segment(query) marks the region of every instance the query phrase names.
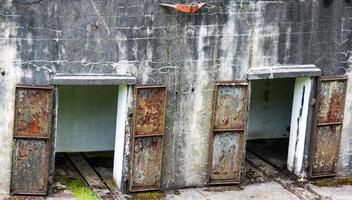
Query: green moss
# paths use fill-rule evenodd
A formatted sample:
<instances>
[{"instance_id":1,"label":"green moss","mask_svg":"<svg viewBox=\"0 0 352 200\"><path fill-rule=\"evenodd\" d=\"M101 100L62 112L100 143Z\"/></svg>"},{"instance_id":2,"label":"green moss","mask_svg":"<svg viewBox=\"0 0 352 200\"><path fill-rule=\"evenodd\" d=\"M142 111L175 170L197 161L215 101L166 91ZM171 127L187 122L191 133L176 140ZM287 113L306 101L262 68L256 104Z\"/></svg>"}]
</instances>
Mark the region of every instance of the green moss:
<instances>
[{"instance_id":1,"label":"green moss","mask_svg":"<svg viewBox=\"0 0 352 200\"><path fill-rule=\"evenodd\" d=\"M147 200L152 199L162 199L164 196L164 194L159 192L143 192L141 193L137 193L133 195L133 199L149 199Z\"/></svg>"},{"instance_id":2,"label":"green moss","mask_svg":"<svg viewBox=\"0 0 352 200\"><path fill-rule=\"evenodd\" d=\"M331 186L348 185L352 185L352 177L336 177L332 178L325 178L319 179L312 181L314 185L321 187Z\"/></svg>"},{"instance_id":3,"label":"green moss","mask_svg":"<svg viewBox=\"0 0 352 200\"><path fill-rule=\"evenodd\" d=\"M77 200L100 200L100 198L95 195L91 189L84 184L81 180L77 179L68 179L65 181L69 188L72 193Z\"/></svg>"}]
</instances>

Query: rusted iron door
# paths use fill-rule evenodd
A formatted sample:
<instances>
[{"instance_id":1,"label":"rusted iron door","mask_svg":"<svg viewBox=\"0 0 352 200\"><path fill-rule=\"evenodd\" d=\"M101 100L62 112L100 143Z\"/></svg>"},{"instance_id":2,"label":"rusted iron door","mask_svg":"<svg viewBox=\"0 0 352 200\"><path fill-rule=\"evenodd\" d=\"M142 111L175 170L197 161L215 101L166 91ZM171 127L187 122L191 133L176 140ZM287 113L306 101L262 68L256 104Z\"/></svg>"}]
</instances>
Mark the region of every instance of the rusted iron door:
<instances>
[{"instance_id":1,"label":"rusted iron door","mask_svg":"<svg viewBox=\"0 0 352 200\"><path fill-rule=\"evenodd\" d=\"M310 176L313 178L317 177L332 176L336 175L336 168L338 159L342 126L344 111L345 100L347 85L347 77L343 76L323 77L318 80L315 124L315 128L312 140L310 162Z\"/></svg>"},{"instance_id":2,"label":"rusted iron door","mask_svg":"<svg viewBox=\"0 0 352 200\"><path fill-rule=\"evenodd\" d=\"M134 97L135 101L134 105L133 122L132 164L132 168L130 176L130 191L133 192L141 191L158 190L160 187L160 180L162 159L164 126L164 125L166 94L166 87L157 85L149 86L139 85L141 86L135 86L134 93Z\"/></svg>"},{"instance_id":3,"label":"rusted iron door","mask_svg":"<svg viewBox=\"0 0 352 200\"><path fill-rule=\"evenodd\" d=\"M246 124L247 120L248 100L249 93L248 90L248 83L245 81L232 81L230 82L217 82L215 85L213 112L213 132L210 144L209 163L209 184L231 184L240 182L240 175L244 156Z\"/></svg>"},{"instance_id":4,"label":"rusted iron door","mask_svg":"<svg viewBox=\"0 0 352 200\"><path fill-rule=\"evenodd\" d=\"M15 111L14 136L13 145L12 165L11 186L10 185L11 194L45 195L47 193L49 166L50 168L51 148L51 138L53 94L53 87L49 86L36 86L18 85L16 88Z\"/></svg>"}]
</instances>

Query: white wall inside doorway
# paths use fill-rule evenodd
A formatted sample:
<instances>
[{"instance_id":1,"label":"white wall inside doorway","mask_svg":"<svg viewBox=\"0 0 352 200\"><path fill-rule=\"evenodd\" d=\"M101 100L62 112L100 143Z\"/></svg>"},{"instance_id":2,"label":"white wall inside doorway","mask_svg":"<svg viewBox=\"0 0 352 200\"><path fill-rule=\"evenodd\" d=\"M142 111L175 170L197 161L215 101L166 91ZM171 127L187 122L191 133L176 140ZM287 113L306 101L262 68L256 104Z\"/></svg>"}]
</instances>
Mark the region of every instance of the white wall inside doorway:
<instances>
[{"instance_id":1,"label":"white wall inside doorway","mask_svg":"<svg viewBox=\"0 0 352 200\"><path fill-rule=\"evenodd\" d=\"M118 87L115 85L97 85L75 86L66 85L64 86L59 86L57 130L56 137L56 152L78 152L101 151L114 150L115 144L116 111L117 105Z\"/></svg>"}]
</instances>

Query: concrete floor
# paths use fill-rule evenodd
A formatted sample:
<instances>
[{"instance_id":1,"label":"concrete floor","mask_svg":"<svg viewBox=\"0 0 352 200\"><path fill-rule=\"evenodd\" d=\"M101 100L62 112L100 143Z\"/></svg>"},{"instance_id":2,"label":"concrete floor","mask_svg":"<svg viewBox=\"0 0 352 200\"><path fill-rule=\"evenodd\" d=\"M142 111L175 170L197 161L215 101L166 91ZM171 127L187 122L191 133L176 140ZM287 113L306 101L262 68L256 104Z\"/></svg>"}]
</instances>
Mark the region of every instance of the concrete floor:
<instances>
[{"instance_id":1,"label":"concrete floor","mask_svg":"<svg viewBox=\"0 0 352 200\"><path fill-rule=\"evenodd\" d=\"M162 197L157 199L176 200L249 200L253 199L258 200L299 200L300 198L284 188L278 183L273 181L262 183L257 183L245 186L242 190L234 189L224 190L218 187L212 190L208 188L194 188L184 189L173 191L169 191ZM334 200L352 200L352 185L329 187L320 187L311 185L312 189L323 197L319 199ZM38 200L42 199L53 200L74 200L74 197L62 196L53 196L44 198L42 197L18 197L0 196L0 199L7 200ZM132 199L137 200L150 200L152 199L141 198L137 198L128 196L119 198L128 200Z\"/></svg>"},{"instance_id":2,"label":"concrete floor","mask_svg":"<svg viewBox=\"0 0 352 200\"><path fill-rule=\"evenodd\" d=\"M242 190L216 191L208 191L205 189L200 188L194 189L187 189L179 190L179 194L171 194L166 196L166 200L235 200L233 199L240 200L246 200L250 199L261 200L299 200L299 198L287 190L286 190L279 184L275 182L271 181L270 182L260 183L245 186Z\"/></svg>"},{"instance_id":3,"label":"concrete floor","mask_svg":"<svg viewBox=\"0 0 352 200\"><path fill-rule=\"evenodd\" d=\"M309 185L310 189L316 193L320 194L322 196L327 199L336 200L352 200L352 185L333 186L327 187L320 187L312 185Z\"/></svg>"},{"instance_id":4,"label":"concrete floor","mask_svg":"<svg viewBox=\"0 0 352 200\"><path fill-rule=\"evenodd\" d=\"M284 175L277 167L275 168L249 152L247 158L242 175L241 186L230 186L208 187L172 190L161 193L156 192L151 194L158 196L158 198L148 198L146 194L123 195L116 193L117 199L136 200L151 200L155 199L178 200L248 200L252 199L259 200L290 200L307 199L348 200L352 200L352 185L334 184L327 187L320 187L312 184L315 182L307 182L300 186L297 186L297 181ZM0 199L11 200L32 200L44 199L55 200L68 200L75 199L73 194L71 193L64 180L67 178L72 178L81 179L80 175L73 167L70 162L68 162L62 157L58 156L57 164L54 188L54 192L46 197L18 197L0 196ZM111 166L97 166L106 169L112 169ZM339 182L332 179L327 181L328 183ZM97 163L108 163L100 160L97 160ZM107 177L112 176L107 173Z\"/></svg>"}]
</instances>

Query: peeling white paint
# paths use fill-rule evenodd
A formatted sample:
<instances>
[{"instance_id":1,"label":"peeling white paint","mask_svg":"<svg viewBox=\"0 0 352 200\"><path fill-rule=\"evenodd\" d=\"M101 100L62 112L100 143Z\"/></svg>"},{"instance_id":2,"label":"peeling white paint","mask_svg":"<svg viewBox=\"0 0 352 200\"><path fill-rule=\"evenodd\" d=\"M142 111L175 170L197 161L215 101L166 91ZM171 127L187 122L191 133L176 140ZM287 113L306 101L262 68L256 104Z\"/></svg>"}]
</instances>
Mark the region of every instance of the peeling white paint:
<instances>
[{"instance_id":1,"label":"peeling white paint","mask_svg":"<svg viewBox=\"0 0 352 200\"><path fill-rule=\"evenodd\" d=\"M306 177L306 173L303 169L303 165L305 145L305 140L307 131L308 113L311 92L313 80L313 78L309 77L300 77L295 79L295 83L293 101L291 119L291 124L289 144L287 164L288 169L298 176L298 177L302 178Z\"/></svg>"},{"instance_id":2,"label":"peeling white paint","mask_svg":"<svg viewBox=\"0 0 352 200\"><path fill-rule=\"evenodd\" d=\"M125 124L127 120L127 116L128 108L127 110L128 92L128 86L126 85L120 85L118 88L118 100L116 124L115 148L114 155L114 156L113 179L119 189L121 189L123 170L124 146L125 148Z\"/></svg>"}]
</instances>

